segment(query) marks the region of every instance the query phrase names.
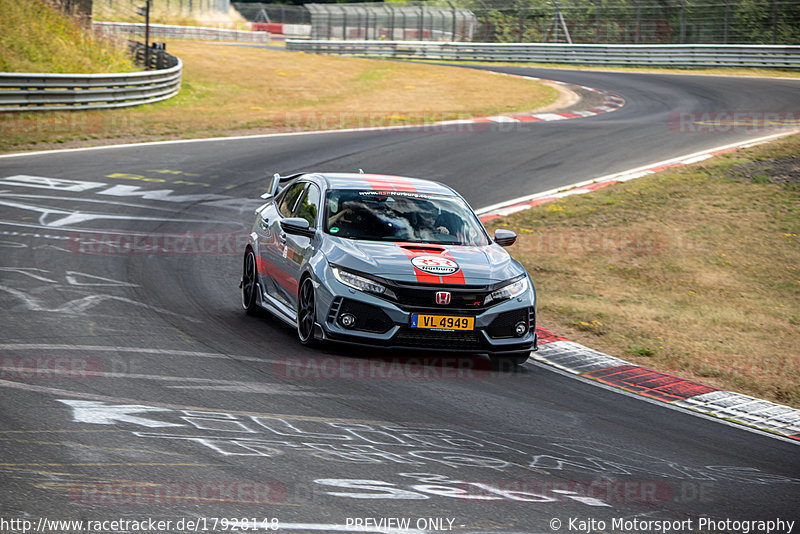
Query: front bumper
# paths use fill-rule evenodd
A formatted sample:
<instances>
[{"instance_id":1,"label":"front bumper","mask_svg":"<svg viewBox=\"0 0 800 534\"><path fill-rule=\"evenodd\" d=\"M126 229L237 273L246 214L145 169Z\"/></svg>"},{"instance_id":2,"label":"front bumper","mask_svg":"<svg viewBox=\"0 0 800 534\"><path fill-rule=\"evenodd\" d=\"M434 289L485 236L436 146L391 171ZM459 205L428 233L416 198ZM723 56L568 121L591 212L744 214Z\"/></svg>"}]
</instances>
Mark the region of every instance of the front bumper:
<instances>
[{"instance_id":1,"label":"front bumper","mask_svg":"<svg viewBox=\"0 0 800 534\"><path fill-rule=\"evenodd\" d=\"M528 291L517 297L491 306L473 310L403 305L345 286L332 277L327 277L318 286L317 312L318 336L326 340L397 349L416 349L465 353L515 353L537 350L537 337L535 331L535 293L531 285ZM474 318L474 330L436 330L411 327L411 316L416 313ZM355 318L354 323L346 325L342 318L346 314ZM522 322L526 330L521 335L514 329ZM430 289L448 289L431 287Z\"/></svg>"}]
</instances>

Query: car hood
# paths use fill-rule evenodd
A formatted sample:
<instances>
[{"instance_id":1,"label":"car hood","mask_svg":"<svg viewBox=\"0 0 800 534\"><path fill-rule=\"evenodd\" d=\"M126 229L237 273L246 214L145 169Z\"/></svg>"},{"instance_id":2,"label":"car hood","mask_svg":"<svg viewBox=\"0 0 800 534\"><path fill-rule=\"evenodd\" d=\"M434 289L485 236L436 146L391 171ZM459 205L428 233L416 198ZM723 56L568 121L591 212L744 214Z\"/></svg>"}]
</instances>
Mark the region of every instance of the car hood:
<instances>
[{"instance_id":1,"label":"car hood","mask_svg":"<svg viewBox=\"0 0 800 534\"><path fill-rule=\"evenodd\" d=\"M524 268L501 247L494 243L484 246L456 246L432 244L363 241L329 236L324 250L325 255L329 262L347 269L375 275L400 282L463 285L488 285L504 281L524 273Z\"/></svg>"}]
</instances>

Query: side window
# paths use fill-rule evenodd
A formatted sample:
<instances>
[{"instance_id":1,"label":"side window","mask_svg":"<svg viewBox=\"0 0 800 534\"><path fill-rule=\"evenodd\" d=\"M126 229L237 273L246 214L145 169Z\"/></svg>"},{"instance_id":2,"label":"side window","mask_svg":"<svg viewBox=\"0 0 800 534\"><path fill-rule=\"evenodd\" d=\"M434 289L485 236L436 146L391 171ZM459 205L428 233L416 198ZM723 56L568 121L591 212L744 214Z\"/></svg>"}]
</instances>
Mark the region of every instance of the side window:
<instances>
[{"instance_id":1,"label":"side window","mask_svg":"<svg viewBox=\"0 0 800 534\"><path fill-rule=\"evenodd\" d=\"M301 202L297 204L295 217L305 218L313 228L315 226L316 218L320 208L321 195L318 187L314 184L309 184L306 194L303 197Z\"/></svg>"},{"instance_id":2,"label":"side window","mask_svg":"<svg viewBox=\"0 0 800 534\"><path fill-rule=\"evenodd\" d=\"M300 195L301 195L307 184L306 182L298 182L288 188L280 194L276 200L278 208L283 217L291 217L298 199Z\"/></svg>"}]
</instances>

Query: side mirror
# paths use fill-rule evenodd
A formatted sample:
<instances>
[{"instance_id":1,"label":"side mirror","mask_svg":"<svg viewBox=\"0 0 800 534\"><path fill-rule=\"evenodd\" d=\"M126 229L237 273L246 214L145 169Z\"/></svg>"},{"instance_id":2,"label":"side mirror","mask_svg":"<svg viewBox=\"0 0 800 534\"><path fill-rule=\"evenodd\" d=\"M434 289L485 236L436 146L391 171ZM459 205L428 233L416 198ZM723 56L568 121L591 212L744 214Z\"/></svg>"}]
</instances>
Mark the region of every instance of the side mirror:
<instances>
[{"instance_id":1,"label":"side mirror","mask_svg":"<svg viewBox=\"0 0 800 534\"><path fill-rule=\"evenodd\" d=\"M272 198L275 194L281 179L280 174L276 173L269 179L268 184L267 191L263 194L261 196L262 199L268 199Z\"/></svg>"},{"instance_id":2,"label":"side mirror","mask_svg":"<svg viewBox=\"0 0 800 534\"><path fill-rule=\"evenodd\" d=\"M306 236L307 237L313 237L315 233L315 229L311 228L309 222L303 218L291 217L293 218L286 218L281 220L280 225L285 232L289 234Z\"/></svg>"},{"instance_id":3,"label":"side mirror","mask_svg":"<svg viewBox=\"0 0 800 534\"><path fill-rule=\"evenodd\" d=\"M506 247L513 245L516 241L517 237L516 233L512 231L504 229L496 229L494 236L494 240L497 244L501 246Z\"/></svg>"}]
</instances>

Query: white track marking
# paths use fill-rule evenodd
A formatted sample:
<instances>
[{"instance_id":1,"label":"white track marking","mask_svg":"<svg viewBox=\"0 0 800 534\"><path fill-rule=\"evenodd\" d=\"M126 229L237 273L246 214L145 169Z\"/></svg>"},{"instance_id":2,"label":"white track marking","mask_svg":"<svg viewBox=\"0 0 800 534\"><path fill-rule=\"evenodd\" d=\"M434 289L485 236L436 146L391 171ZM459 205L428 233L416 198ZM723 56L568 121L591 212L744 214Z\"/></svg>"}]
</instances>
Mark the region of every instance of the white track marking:
<instances>
[{"instance_id":1,"label":"white track marking","mask_svg":"<svg viewBox=\"0 0 800 534\"><path fill-rule=\"evenodd\" d=\"M155 420L133 415L133 413L173 412L173 410L151 406L141 405L111 405L101 402L77 400L56 400L73 408L73 422L87 423L105 425L115 425L118 421L143 426L150 428L179 427L186 425Z\"/></svg>"},{"instance_id":2,"label":"white track marking","mask_svg":"<svg viewBox=\"0 0 800 534\"><path fill-rule=\"evenodd\" d=\"M514 205L544 198L563 196L570 194L569 190L600 182L615 181L625 181L643 176L652 168L681 163L685 164L705 159L715 152L737 148L745 148L753 146L796 133L796 129L753 139L746 140L668 159L612 174L590 179L542 192L515 198L474 210L480 216L499 209L509 208Z\"/></svg>"},{"instance_id":3,"label":"white track marking","mask_svg":"<svg viewBox=\"0 0 800 534\"><path fill-rule=\"evenodd\" d=\"M151 354L170 356L181 356L218 359L230 359L238 361L246 361L264 363L277 363L283 361L269 359L219 353L153 348L88 345L48 344L31 344L7 343L0 345L0 351L75 351L98 352L121 352Z\"/></svg>"},{"instance_id":4,"label":"white track marking","mask_svg":"<svg viewBox=\"0 0 800 534\"><path fill-rule=\"evenodd\" d=\"M49 307L45 305L41 299L23 291L2 285L0 285L0 290L18 299L28 311L47 312L63 314L83 314L95 307L107 301L117 301L151 310L157 313L166 314L184 318L192 322L201 322L200 320L177 313L158 307L142 303L125 297L103 294L97 294L71 300L57 307Z\"/></svg>"}]
</instances>

